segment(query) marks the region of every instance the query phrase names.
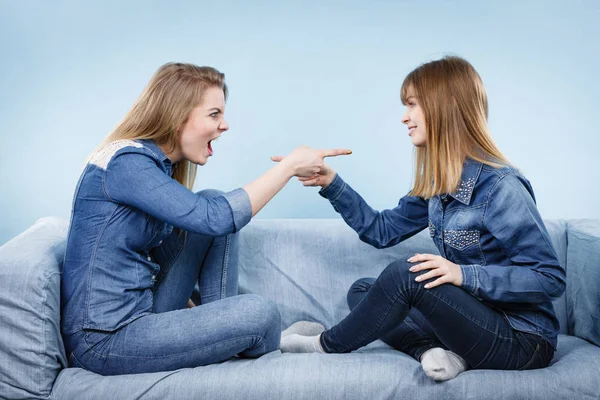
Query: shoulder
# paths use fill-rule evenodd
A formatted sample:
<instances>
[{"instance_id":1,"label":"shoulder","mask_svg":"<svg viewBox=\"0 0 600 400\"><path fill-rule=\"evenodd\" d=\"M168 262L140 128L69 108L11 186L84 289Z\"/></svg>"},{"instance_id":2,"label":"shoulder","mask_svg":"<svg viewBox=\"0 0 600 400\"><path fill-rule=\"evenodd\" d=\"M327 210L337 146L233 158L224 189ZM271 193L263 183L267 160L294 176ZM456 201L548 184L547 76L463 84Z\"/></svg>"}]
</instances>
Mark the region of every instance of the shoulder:
<instances>
[{"instance_id":1,"label":"shoulder","mask_svg":"<svg viewBox=\"0 0 600 400\"><path fill-rule=\"evenodd\" d=\"M532 186L528 179L516 168L513 166L504 164L499 167L487 165L483 166L481 179L485 180L487 190L488 202L495 196L505 196L511 193L515 193L519 192L523 193L528 192L533 198L534 195Z\"/></svg>"},{"instance_id":2,"label":"shoulder","mask_svg":"<svg viewBox=\"0 0 600 400\"><path fill-rule=\"evenodd\" d=\"M153 153L149 148L136 140L125 139L123 140L119 140L108 143L95 151L89 159L88 163L96 166L102 169L106 170L111 162L113 160L122 155L132 155L127 157L129 162L134 162L139 159L139 162L150 161L149 158L158 160L158 156Z\"/></svg>"}]
</instances>

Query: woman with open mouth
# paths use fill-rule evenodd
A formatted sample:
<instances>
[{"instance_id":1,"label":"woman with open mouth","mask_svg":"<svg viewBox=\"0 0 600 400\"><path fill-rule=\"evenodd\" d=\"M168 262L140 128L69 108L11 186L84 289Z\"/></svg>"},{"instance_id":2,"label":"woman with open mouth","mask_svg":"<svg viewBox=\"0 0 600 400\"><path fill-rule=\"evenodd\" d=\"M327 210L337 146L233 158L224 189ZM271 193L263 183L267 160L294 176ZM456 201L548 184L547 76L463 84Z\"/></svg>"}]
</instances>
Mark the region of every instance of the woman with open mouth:
<instances>
[{"instance_id":1,"label":"woman with open mouth","mask_svg":"<svg viewBox=\"0 0 600 400\"><path fill-rule=\"evenodd\" d=\"M171 62L159 68L131 110L87 162L75 191L62 278L62 310L61 329L70 365L84 368L103 375L125 374L172 370L215 363L234 356L257 357L280 347L280 316L276 306L256 295L238 295L237 244L237 232L278 193L292 176L307 177L318 173L325 157L349 154L349 150L317 150L302 146L253 182L227 193L210 190L191 192L197 165L205 165L214 153L213 144L229 127L224 118L227 90L223 74L212 68Z\"/></svg>"}]
</instances>

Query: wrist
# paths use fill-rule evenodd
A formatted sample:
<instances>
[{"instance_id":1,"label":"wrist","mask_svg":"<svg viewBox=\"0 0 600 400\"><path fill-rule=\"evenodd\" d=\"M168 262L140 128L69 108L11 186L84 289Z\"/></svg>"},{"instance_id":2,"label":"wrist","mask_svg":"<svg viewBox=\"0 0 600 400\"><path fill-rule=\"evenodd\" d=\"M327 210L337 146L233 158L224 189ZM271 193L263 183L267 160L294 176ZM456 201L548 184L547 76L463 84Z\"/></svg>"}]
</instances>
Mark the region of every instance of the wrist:
<instances>
[{"instance_id":1,"label":"wrist","mask_svg":"<svg viewBox=\"0 0 600 400\"><path fill-rule=\"evenodd\" d=\"M294 166L290 164L290 163L286 157L282 161L277 164L276 168L279 167L279 168L285 176L287 179L291 179L292 177L296 175L296 170Z\"/></svg>"},{"instance_id":2,"label":"wrist","mask_svg":"<svg viewBox=\"0 0 600 400\"><path fill-rule=\"evenodd\" d=\"M456 264L451 262L452 267L454 271L453 275L453 279L454 278L452 283L456 286L461 287L462 285L463 279L463 275L462 270L459 265Z\"/></svg>"},{"instance_id":3,"label":"wrist","mask_svg":"<svg viewBox=\"0 0 600 400\"><path fill-rule=\"evenodd\" d=\"M322 189L324 189L328 187L332 182L335 177L335 172L331 171L333 172L323 177L323 181L320 185Z\"/></svg>"}]
</instances>

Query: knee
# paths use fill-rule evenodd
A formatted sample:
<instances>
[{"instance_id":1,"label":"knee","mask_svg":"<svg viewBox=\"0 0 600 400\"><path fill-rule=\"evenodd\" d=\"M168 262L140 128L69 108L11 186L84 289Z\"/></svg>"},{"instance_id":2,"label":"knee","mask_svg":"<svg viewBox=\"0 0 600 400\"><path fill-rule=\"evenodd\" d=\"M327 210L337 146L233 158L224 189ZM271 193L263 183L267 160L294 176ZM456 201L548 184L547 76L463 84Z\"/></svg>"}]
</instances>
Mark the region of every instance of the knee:
<instances>
[{"instance_id":1,"label":"knee","mask_svg":"<svg viewBox=\"0 0 600 400\"><path fill-rule=\"evenodd\" d=\"M197 194L195 195L200 196L206 198L212 198L220 196L224 194L225 192L215 189L205 189L195 193Z\"/></svg>"},{"instance_id":2,"label":"knee","mask_svg":"<svg viewBox=\"0 0 600 400\"><path fill-rule=\"evenodd\" d=\"M253 294L246 294L242 295L245 299L245 311L247 318L247 323L253 326L256 331L266 332L275 331L279 334L281 327L281 319L279 311L277 307L273 302L266 300L260 296Z\"/></svg>"},{"instance_id":3,"label":"knee","mask_svg":"<svg viewBox=\"0 0 600 400\"><path fill-rule=\"evenodd\" d=\"M407 283L413 274L408 270L413 264L403 260L396 260L387 266L379 277L384 282L392 282L395 284L403 283Z\"/></svg>"},{"instance_id":4,"label":"knee","mask_svg":"<svg viewBox=\"0 0 600 400\"><path fill-rule=\"evenodd\" d=\"M362 292L367 292L370 288L376 279L372 278L360 278L352 284L349 290L349 293Z\"/></svg>"},{"instance_id":5,"label":"knee","mask_svg":"<svg viewBox=\"0 0 600 400\"><path fill-rule=\"evenodd\" d=\"M373 278L361 278L354 282L349 289L347 295L347 303L351 311L356 305L369 290L372 285L376 280Z\"/></svg>"},{"instance_id":6,"label":"knee","mask_svg":"<svg viewBox=\"0 0 600 400\"><path fill-rule=\"evenodd\" d=\"M275 303L264 299L258 295L248 294L246 296L247 318L247 327L251 333L262 339L261 342L262 352L267 353L275 350L279 348L281 333L281 318L280 313Z\"/></svg>"}]
</instances>

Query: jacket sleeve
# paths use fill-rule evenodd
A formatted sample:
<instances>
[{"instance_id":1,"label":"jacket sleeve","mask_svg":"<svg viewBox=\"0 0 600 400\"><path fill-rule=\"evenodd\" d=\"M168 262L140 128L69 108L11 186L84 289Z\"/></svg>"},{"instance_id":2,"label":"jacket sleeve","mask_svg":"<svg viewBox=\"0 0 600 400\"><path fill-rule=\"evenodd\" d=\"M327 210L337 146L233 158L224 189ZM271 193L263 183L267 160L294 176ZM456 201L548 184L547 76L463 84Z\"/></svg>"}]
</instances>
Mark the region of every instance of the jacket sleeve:
<instances>
[{"instance_id":1,"label":"jacket sleeve","mask_svg":"<svg viewBox=\"0 0 600 400\"><path fill-rule=\"evenodd\" d=\"M503 302L536 303L546 302L561 295L565 289L565 271L560 265L546 229L535 203L532 190L525 180L513 175L506 175L499 180L491 190L483 221L484 226L499 243L510 259L510 265L461 265L463 276L463 287L475 296L481 299Z\"/></svg>"},{"instance_id":2,"label":"jacket sleeve","mask_svg":"<svg viewBox=\"0 0 600 400\"><path fill-rule=\"evenodd\" d=\"M331 184L318 193L328 199L334 208L349 226L357 232L361 240L377 248L384 248L392 246L414 235L428 226L428 202L420 197L412 196L405 196L400 199L398 205L394 208L379 212L370 207L361 196L340 178L337 174Z\"/></svg>"},{"instance_id":3,"label":"jacket sleeve","mask_svg":"<svg viewBox=\"0 0 600 400\"><path fill-rule=\"evenodd\" d=\"M153 216L158 219L185 230L212 236L221 236L237 231L247 224L251 218L251 205L247 193L242 189L237 189L223 195L208 199L194 193L166 174L151 156L135 151L128 151L124 149L116 154L107 165L103 184L105 193L111 201L135 207Z\"/></svg>"}]
</instances>

